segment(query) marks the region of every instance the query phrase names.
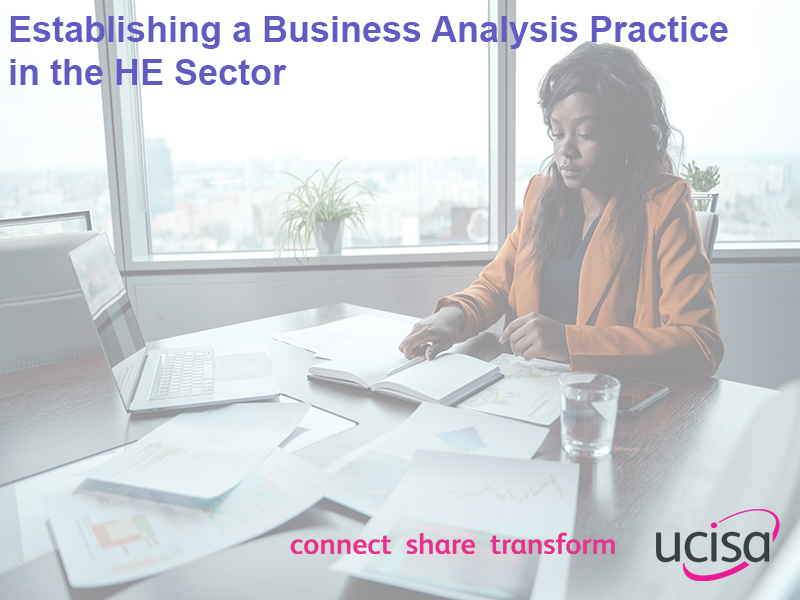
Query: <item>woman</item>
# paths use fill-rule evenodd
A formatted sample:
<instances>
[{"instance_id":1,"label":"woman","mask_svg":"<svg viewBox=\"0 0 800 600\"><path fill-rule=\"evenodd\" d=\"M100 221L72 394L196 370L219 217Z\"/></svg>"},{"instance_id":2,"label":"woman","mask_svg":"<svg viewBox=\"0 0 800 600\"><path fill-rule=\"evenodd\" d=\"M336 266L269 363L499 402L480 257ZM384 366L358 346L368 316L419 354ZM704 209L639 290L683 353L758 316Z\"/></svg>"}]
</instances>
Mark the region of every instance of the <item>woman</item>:
<instances>
[{"instance_id":1,"label":"woman","mask_svg":"<svg viewBox=\"0 0 800 600\"><path fill-rule=\"evenodd\" d=\"M507 325L500 338L516 355L570 362L572 370L617 373L640 371L680 371L711 375L717 370L723 355L709 262L703 250L687 182L673 175L673 164L667 150L673 130L666 116L663 97L657 82L631 50L607 44L584 43L551 68L539 86L539 101L554 149L545 176L536 176L530 181L516 227L493 260L467 290L439 300L434 314L420 321L399 348L410 358L424 351L429 358L487 328L505 313Z\"/></svg>"}]
</instances>

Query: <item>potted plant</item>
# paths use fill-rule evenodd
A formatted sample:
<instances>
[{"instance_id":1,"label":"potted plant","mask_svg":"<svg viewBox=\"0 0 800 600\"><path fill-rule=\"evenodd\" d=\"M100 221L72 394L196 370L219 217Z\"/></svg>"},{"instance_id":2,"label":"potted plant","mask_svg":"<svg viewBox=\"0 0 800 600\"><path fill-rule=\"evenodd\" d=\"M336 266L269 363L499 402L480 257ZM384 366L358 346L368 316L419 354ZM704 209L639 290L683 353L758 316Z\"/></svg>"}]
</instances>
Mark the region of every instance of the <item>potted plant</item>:
<instances>
[{"instance_id":1,"label":"potted plant","mask_svg":"<svg viewBox=\"0 0 800 600\"><path fill-rule=\"evenodd\" d=\"M699 212L714 211L716 207L718 197L718 193L708 193L719 184L720 179L718 166L710 166L704 169L700 169L692 160L688 165L684 164L684 171L681 175L690 183L695 210Z\"/></svg>"},{"instance_id":2,"label":"potted plant","mask_svg":"<svg viewBox=\"0 0 800 600\"><path fill-rule=\"evenodd\" d=\"M314 236L318 254L341 254L344 228L348 226L352 230L365 225L364 219L369 212L365 204L359 198L376 199L374 193L357 181L349 178L342 178L339 169L342 161L338 161L328 173L318 168L304 179L290 173L286 173L298 182L298 186L285 194L286 198L286 207L279 222L278 245L279 250L288 245L297 252L298 247L302 249L305 257L312 236Z\"/></svg>"}]
</instances>

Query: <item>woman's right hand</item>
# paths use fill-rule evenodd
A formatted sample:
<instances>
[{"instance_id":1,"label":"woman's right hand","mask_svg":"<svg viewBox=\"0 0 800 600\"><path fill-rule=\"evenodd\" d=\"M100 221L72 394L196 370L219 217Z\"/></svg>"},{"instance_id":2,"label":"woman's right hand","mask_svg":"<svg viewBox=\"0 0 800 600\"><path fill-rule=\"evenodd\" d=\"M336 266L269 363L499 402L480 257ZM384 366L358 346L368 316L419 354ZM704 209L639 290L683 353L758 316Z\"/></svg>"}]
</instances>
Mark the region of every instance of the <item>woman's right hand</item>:
<instances>
[{"instance_id":1,"label":"woman's right hand","mask_svg":"<svg viewBox=\"0 0 800 600\"><path fill-rule=\"evenodd\" d=\"M456 342L466 320L466 315L462 309L454 305L450 305L442 308L437 312L416 323L410 334L401 342L399 349L409 360L421 355L424 350L426 358L430 360L440 353L448 349Z\"/></svg>"}]
</instances>

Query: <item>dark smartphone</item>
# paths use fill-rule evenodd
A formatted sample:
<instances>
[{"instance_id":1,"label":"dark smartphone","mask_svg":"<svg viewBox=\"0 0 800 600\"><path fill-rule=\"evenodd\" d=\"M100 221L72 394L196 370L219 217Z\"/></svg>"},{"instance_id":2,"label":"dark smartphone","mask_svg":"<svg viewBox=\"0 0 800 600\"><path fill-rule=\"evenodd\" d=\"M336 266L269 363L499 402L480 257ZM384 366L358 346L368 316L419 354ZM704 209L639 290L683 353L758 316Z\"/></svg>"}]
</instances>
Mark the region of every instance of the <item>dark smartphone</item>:
<instances>
[{"instance_id":1,"label":"dark smartphone","mask_svg":"<svg viewBox=\"0 0 800 600\"><path fill-rule=\"evenodd\" d=\"M634 412L642 409L668 394L669 390L667 386L632 378L626 378L621 380L621 385L618 412L627 413Z\"/></svg>"}]
</instances>

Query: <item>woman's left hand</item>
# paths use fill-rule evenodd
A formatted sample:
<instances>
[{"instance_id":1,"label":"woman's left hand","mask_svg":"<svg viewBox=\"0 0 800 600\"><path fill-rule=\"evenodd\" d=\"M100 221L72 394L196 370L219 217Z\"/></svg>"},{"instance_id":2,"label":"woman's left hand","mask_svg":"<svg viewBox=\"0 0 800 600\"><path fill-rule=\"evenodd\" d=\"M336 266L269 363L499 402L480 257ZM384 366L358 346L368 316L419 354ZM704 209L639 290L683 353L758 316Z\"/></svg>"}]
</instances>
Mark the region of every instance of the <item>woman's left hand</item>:
<instances>
[{"instance_id":1,"label":"woman's left hand","mask_svg":"<svg viewBox=\"0 0 800 600\"><path fill-rule=\"evenodd\" d=\"M500 336L500 343L510 341L511 349L514 354L528 360L535 358L543 358L565 362L569 362L570 358L566 337L566 325L538 313L530 313L530 314L517 318L508 325Z\"/></svg>"}]
</instances>

